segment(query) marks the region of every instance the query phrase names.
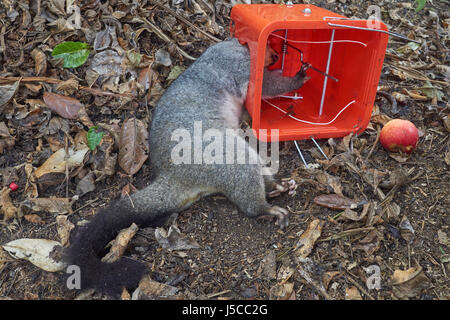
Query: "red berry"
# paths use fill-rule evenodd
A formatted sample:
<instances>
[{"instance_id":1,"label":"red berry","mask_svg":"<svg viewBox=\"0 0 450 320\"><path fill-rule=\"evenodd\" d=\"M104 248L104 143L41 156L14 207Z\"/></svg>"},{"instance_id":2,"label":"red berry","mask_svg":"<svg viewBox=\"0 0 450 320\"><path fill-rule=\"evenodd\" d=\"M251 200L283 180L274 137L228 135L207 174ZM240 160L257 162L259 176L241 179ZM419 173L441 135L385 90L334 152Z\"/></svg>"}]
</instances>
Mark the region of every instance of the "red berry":
<instances>
[{"instance_id":1,"label":"red berry","mask_svg":"<svg viewBox=\"0 0 450 320\"><path fill-rule=\"evenodd\" d=\"M9 186L9 187L12 191L16 191L19 187L15 182L12 182Z\"/></svg>"}]
</instances>

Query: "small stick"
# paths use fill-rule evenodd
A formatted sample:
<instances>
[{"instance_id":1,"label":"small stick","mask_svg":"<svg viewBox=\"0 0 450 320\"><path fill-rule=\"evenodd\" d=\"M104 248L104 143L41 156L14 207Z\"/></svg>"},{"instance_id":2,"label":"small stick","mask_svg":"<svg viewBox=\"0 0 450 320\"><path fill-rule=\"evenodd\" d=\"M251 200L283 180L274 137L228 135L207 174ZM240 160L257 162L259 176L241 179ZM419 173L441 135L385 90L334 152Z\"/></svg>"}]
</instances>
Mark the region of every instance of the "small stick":
<instances>
[{"instance_id":1,"label":"small stick","mask_svg":"<svg viewBox=\"0 0 450 320\"><path fill-rule=\"evenodd\" d=\"M156 2L155 4L160 8L172 15L190 27L194 29L216 42L220 42L223 41L215 37L188 21L187 19L175 12L171 9L163 5L162 3Z\"/></svg>"},{"instance_id":2,"label":"small stick","mask_svg":"<svg viewBox=\"0 0 450 320\"><path fill-rule=\"evenodd\" d=\"M381 130L380 127L378 127L377 134L375 141L369 152L369 153L366 157L365 161L367 161L369 159L378 143L380 138L380 134Z\"/></svg>"},{"instance_id":3,"label":"small stick","mask_svg":"<svg viewBox=\"0 0 450 320\"><path fill-rule=\"evenodd\" d=\"M46 77L0 77L0 84L18 81L23 82L44 82L48 83L57 84L64 82L64 80ZM79 86L78 89L82 90L87 91L94 95L115 96L133 98L138 98L133 95L125 93L116 93L104 91L97 89L92 88L83 86Z\"/></svg>"}]
</instances>

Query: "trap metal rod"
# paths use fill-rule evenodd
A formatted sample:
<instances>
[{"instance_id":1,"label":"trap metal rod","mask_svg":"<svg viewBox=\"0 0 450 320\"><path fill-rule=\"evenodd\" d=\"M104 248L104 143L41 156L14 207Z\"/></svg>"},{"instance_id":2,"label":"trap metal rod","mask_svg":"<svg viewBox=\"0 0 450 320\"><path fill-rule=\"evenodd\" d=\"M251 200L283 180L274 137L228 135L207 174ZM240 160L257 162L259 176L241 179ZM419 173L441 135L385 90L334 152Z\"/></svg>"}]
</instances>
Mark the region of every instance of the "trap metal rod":
<instances>
[{"instance_id":1,"label":"trap metal rod","mask_svg":"<svg viewBox=\"0 0 450 320\"><path fill-rule=\"evenodd\" d=\"M319 150L321 153L326 159L326 160L330 160L329 159L320 146L312 136L310 137L313 142Z\"/></svg>"},{"instance_id":2,"label":"trap metal rod","mask_svg":"<svg viewBox=\"0 0 450 320\"><path fill-rule=\"evenodd\" d=\"M335 35L335 29L333 29L332 32L331 37L331 41L329 47L328 59L327 60L326 73L328 74L330 67L331 56L332 56L333 43ZM323 112L323 108L325 97L326 90L327 86L327 82L328 78L326 77L324 77L324 79L322 93L320 104L319 113L319 117L321 117Z\"/></svg>"},{"instance_id":3,"label":"trap metal rod","mask_svg":"<svg viewBox=\"0 0 450 320\"><path fill-rule=\"evenodd\" d=\"M361 30L377 32L384 33L401 39L416 43L421 44L421 42L417 40L411 39L407 37L400 34L394 32L377 29L367 28L353 26L337 24L329 22L327 23L329 26L347 28Z\"/></svg>"},{"instance_id":4,"label":"trap metal rod","mask_svg":"<svg viewBox=\"0 0 450 320\"><path fill-rule=\"evenodd\" d=\"M296 140L294 140L294 143L302 160L306 168L308 167L308 166L305 160L299 147Z\"/></svg>"}]
</instances>

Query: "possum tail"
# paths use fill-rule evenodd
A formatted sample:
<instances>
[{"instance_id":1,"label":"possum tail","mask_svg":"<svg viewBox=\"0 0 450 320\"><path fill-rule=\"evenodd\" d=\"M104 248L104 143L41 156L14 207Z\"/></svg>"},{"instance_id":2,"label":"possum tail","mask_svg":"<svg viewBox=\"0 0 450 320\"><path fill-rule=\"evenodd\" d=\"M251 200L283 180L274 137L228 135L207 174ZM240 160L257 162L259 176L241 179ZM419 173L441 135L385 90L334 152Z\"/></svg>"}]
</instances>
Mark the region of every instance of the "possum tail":
<instances>
[{"instance_id":1,"label":"possum tail","mask_svg":"<svg viewBox=\"0 0 450 320\"><path fill-rule=\"evenodd\" d=\"M157 180L145 188L132 195L131 200L126 198L114 201L109 207L100 210L87 225L78 228L73 234L70 241L71 245L65 251L63 255L63 261L69 265L75 265L79 267L81 272L81 289L95 288L97 292L118 298L123 288L135 288L146 272L146 268L144 264L129 258L123 257L112 263L101 262L100 254L108 243L117 235L118 231L129 226L133 222L139 225L158 226L164 224L171 213L177 210L176 206L169 206L170 200L168 195L173 194L174 190L166 183Z\"/></svg>"}]
</instances>

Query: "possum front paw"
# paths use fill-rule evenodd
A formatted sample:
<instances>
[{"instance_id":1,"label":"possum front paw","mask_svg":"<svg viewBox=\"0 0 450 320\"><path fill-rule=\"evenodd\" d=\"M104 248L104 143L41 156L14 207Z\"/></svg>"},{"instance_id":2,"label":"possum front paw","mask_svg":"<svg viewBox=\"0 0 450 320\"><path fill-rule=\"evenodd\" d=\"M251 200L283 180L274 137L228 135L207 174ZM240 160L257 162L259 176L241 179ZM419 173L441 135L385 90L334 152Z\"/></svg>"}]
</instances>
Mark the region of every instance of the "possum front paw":
<instances>
[{"instance_id":1,"label":"possum front paw","mask_svg":"<svg viewBox=\"0 0 450 320\"><path fill-rule=\"evenodd\" d=\"M274 190L268 193L268 197L270 197L270 198L279 196L281 193L288 192L288 194L292 196L296 194L296 190L298 186L295 180L293 179L288 178L286 179L282 179L282 180L281 184L275 183L274 182L273 188L274 186Z\"/></svg>"},{"instance_id":2,"label":"possum front paw","mask_svg":"<svg viewBox=\"0 0 450 320\"><path fill-rule=\"evenodd\" d=\"M282 229L286 228L289 224L289 220L288 218L289 214L287 210L283 208L277 206L273 206L268 209L265 214L261 215L259 218L265 219L269 218L269 219L274 217L277 219L276 220L275 224L279 226L281 230Z\"/></svg>"}]
</instances>

